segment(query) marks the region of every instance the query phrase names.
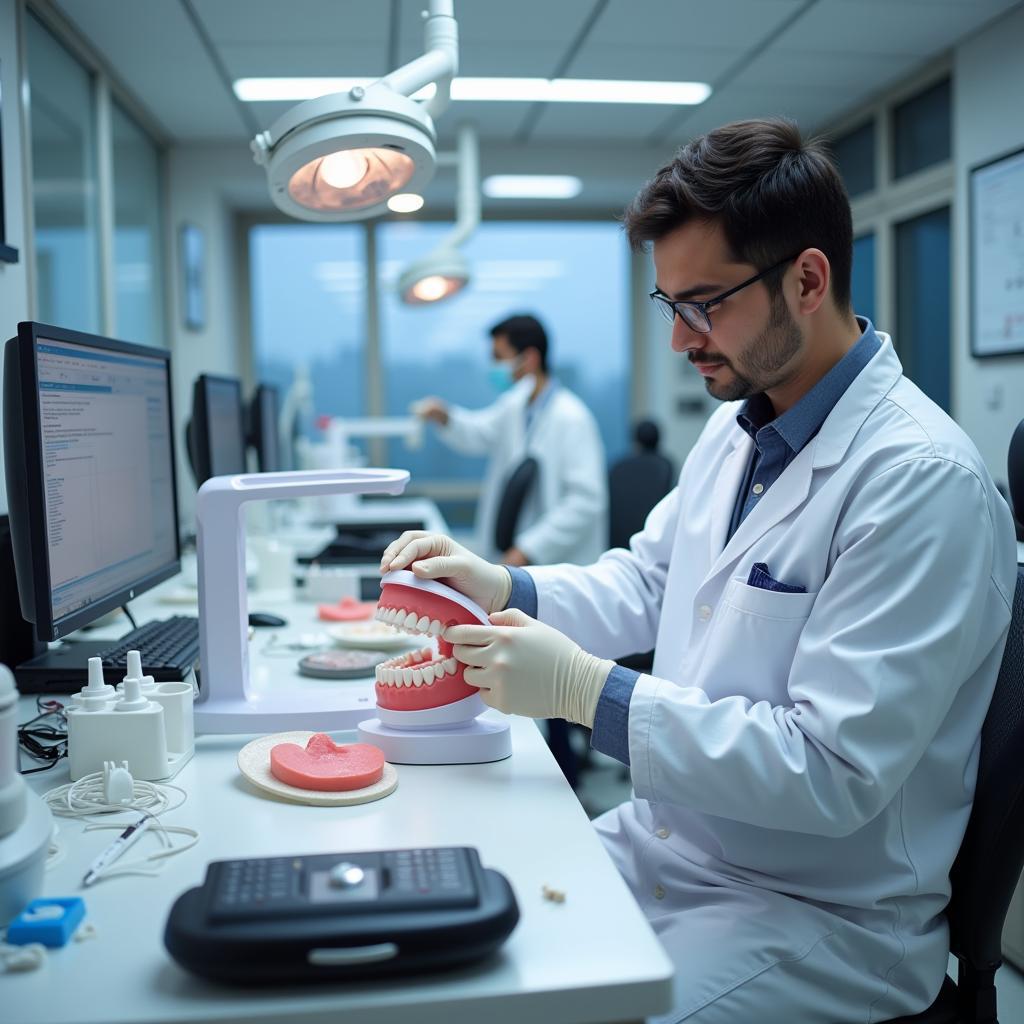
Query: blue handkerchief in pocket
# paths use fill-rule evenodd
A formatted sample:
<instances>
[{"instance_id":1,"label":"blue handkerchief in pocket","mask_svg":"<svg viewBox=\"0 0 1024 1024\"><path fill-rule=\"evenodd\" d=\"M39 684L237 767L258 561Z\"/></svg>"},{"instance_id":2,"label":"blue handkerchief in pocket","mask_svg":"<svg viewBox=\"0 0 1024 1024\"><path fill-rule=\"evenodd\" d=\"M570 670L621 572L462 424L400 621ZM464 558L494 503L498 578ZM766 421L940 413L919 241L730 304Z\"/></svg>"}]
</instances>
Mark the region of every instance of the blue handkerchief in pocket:
<instances>
[{"instance_id":1,"label":"blue handkerchief in pocket","mask_svg":"<svg viewBox=\"0 0 1024 1024\"><path fill-rule=\"evenodd\" d=\"M770 574L766 563L755 563L751 570L747 581L748 585L757 588L780 593L802 594L806 592L806 587L787 584L777 580Z\"/></svg>"}]
</instances>

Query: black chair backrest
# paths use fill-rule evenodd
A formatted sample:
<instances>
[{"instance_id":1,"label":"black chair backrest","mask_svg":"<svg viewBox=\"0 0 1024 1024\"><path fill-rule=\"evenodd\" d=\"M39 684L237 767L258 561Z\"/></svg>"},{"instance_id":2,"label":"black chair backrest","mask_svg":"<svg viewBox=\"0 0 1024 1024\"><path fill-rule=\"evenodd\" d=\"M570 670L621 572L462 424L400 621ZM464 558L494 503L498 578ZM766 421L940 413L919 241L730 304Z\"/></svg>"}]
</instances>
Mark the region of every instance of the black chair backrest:
<instances>
[{"instance_id":1,"label":"black chair backrest","mask_svg":"<svg viewBox=\"0 0 1024 1024\"><path fill-rule=\"evenodd\" d=\"M1021 522L1024 517L1024 419L1017 426L1011 439L1008 452L1008 480L1012 511L1017 521Z\"/></svg>"},{"instance_id":2,"label":"black chair backrest","mask_svg":"<svg viewBox=\"0 0 1024 1024\"><path fill-rule=\"evenodd\" d=\"M494 542L496 550L503 553L513 546L518 522L525 501L536 485L539 474L539 462L534 456L526 456L512 472L506 481L497 507Z\"/></svg>"},{"instance_id":3,"label":"black chair backrest","mask_svg":"<svg viewBox=\"0 0 1024 1024\"><path fill-rule=\"evenodd\" d=\"M967 829L951 873L953 895L947 913L951 931L951 951L976 969L994 969L1001 961L1000 939L1006 913L1024 863L1024 567L1019 566L1007 643L995 689L982 732L980 758L974 804Z\"/></svg>"},{"instance_id":4,"label":"black chair backrest","mask_svg":"<svg viewBox=\"0 0 1024 1024\"><path fill-rule=\"evenodd\" d=\"M631 536L643 528L648 512L674 487L675 477L673 464L668 458L658 453L643 453L625 457L614 464L609 471L609 547L627 547Z\"/></svg>"}]
</instances>

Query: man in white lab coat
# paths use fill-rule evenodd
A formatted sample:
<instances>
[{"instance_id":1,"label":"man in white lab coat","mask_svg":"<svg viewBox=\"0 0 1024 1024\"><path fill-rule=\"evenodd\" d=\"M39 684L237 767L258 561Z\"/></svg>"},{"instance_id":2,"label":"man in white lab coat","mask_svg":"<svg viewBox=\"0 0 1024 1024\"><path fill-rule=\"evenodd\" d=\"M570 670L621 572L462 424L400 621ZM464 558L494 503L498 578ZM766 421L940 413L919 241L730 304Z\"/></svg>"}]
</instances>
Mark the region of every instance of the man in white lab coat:
<instances>
[{"instance_id":1,"label":"man in white lab coat","mask_svg":"<svg viewBox=\"0 0 1024 1024\"><path fill-rule=\"evenodd\" d=\"M850 309L851 219L845 191L828 157L785 120L731 124L692 141L642 189L626 213L626 229L635 248L652 242L657 285L652 297L672 320L672 347L703 373L708 393L722 400L685 463L677 487L656 507L628 550L609 551L593 566L513 570L487 565L440 537L409 535L384 554L387 563L451 581L493 610L491 626L451 628L447 635L487 703L519 715L559 715L593 726L593 745L630 764L634 798L595 822L606 846L677 966L673 1022L876 1022L924 1010L938 993L947 964L949 874L971 810L982 727L1003 652L1016 578L1012 520L974 446L955 423L904 377L891 341ZM634 674L606 660L654 644L652 673Z\"/></svg>"},{"instance_id":2,"label":"man in white lab coat","mask_svg":"<svg viewBox=\"0 0 1024 1024\"><path fill-rule=\"evenodd\" d=\"M459 453L489 456L478 507L475 545L481 555L515 566L569 562L585 564L596 560L604 549L607 535L607 492L605 455L596 420L579 398L549 375L548 340L544 326L533 316L517 314L491 327L494 365L490 376L502 395L492 404L476 411L430 397L414 406L419 415L438 424L440 438ZM495 545L495 526L501 499L511 476L528 456L537 461L537 475L527 491L511 546L498 551Z\"/></svg>"}]
</instances>

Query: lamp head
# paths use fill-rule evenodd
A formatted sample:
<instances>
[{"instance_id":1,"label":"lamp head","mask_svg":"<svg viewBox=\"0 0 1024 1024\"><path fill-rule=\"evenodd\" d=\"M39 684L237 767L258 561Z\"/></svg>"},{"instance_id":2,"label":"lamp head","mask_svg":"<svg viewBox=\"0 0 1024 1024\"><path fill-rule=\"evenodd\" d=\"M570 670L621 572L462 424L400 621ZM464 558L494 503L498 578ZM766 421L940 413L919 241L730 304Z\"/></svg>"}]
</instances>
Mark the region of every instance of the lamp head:
<instances>
[{"instance_id":1,"label":"lamp head","mask_svg":"<svg viewBox=\"0 0 1024 1024\"><path fill-rule=\"evenodd\" d=\"M442 248L411 264L401 274L397 283L398 292L403 302L412 305L433 303L450 297L462 290L469 282L471 276L468 263L457 249Z\"/></svg>"},{"instance_id":2,"label":"lamp head","mask_svg":"<svg viewBox=\"0 0 1024 1024\"><path fill-rule=\"evenodd\" d=\"M284 114L268 132L262 133L251 143L255 161L266 166L270 194L276 206L293 217L314 221L342 221L363 219L386 212L387 198L402 191L420 191L435 170L435 128L423 106L378 82L365 88L357 86L347 92L327 95L301 103Z\"/></svg>"}]
</instances>

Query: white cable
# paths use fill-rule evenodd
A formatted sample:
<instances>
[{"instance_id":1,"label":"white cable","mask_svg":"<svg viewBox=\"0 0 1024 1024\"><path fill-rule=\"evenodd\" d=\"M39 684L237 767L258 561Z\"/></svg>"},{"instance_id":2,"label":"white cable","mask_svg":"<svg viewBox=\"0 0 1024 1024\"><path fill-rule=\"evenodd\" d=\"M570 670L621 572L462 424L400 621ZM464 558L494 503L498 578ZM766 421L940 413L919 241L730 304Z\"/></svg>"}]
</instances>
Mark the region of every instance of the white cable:
<instances>
[{"instance_id":1,"label":"white cable","mask_svg":"<svg viewBox=\"0 0 1024 1024\"><path fill-rule=\"evenodd\" d=\"M85 776L73 783L62 785L46 792L42 797L55 816L88 819L95 815L125 812L147 812L154 816L179 808L187 801L187 793L178 786L133 780L131 802L116 804L106 803L103 772L96 772ZM169 791L179 794L179 799L173 803Z\"/></svg>"},{"instance_id":2,"label":"white cable","mask_svg":"<svg viewBox=\"0 0 1024 1024\"><path fill-rule=\"evenodd\" d=\"M46 949L41 943L31 943L23 945L12 945L0 940L0 964L5 972L11 973L18 972L25 972L37 969L45 963L47 955Z\"/></svg>"},{"instance_id":3,"label":"white cable","mask_svg":"<svg viewBox=\"0 0 1024 1024\"><path fill-rule=\"evenodd\" d=\"M165 849L158 851L138 860L121 863L116 862L98 873L98 880L129 874L139 874L155 877L163 865L158 863L157 869L148 868L147 865L187 851L198 843L200 835L198 830L182 826L165 825L157 819L153 827L165 845ZM86 826L85 831L105 829L122 829L121 824L94 823ZM178 845L173 845L167 835L169 833L191 836L191 841Z\"/></svg>"}]
</instances>

